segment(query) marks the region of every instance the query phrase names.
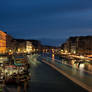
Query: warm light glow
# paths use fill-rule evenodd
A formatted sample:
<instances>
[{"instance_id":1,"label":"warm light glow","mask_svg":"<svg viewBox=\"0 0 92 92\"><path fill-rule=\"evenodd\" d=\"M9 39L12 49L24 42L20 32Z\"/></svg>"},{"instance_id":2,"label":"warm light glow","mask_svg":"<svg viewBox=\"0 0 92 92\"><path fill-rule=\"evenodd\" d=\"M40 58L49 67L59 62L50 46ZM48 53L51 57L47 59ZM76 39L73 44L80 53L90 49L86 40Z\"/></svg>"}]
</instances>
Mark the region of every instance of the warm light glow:
<instances>
[{"instance_id":1,"label":"warm light glow","mask_svg":"<svg viewBox=\"0 0 92 92\"><path fill-rule=\"evenodd\" d=\"M2 31L0 31L0 53L2 53L2 54L6 52L6 33L5 33Z\"/></svg>"},{"instance_id":2,"label":"warm light glow","mask_svg":"<svg viewBox=\"0 0 92 92\"><path fill-rule=\"evenodd\" d=\"M12 50L9 50L10 53Z\"/></svg>"},{"instance_id":3,"label":"warm light glow","mask_svg":"<svg viewBox=\"0 0 92 92\"><path fill-rule=\"evenodd\" d=\"M79 68L80 70L84 70L85 65L84 64L80 64Z\"/></svg>"},{"instance_id":4,"label":"warm light glow","mask_svg":"<svg viewBox=\"0 0 92 92\"><path fill-rule=\"evenodd\" d=\"M33 47L31 42L29 41L27 41L26 44L26 51L29 53L33 51Z\"/></svg>"},{"instance_id":5,"label":"warm light glow","mask_svg":"<svg viewBox=\"0 0 92 92\"><path fill-rule=\"evenodd\" d=\"M53 48L52 51L53 54L55 52Z\"/></svg>"},{"instance_id":6,"label":"warm light glow","mask_svg":"<svg viewBox=\"0 0 92 92\"><path fill-rule=\"evenodd\" d=\"M84 58L85 57L81 55L80 58Z\"/></svg>"},{"instance_id":7,"label":"warm light glow","mask_svg":"<svg viewBox=\"0 0 92 92\"><path fill-rule=\"evenodd\" d=\"M18 49L18 52L20 52L20 49Z\"/></svg>"},{"instance_id":8,"label":"warm light glow","mask_svg":"<svg viewBox=\"0 0 92 92\"><path fill-rule=\"evenodd\" d=\"M73 51L74 54L76 54L76 51Z\"/></svg>"},{"instance_id":9,"label":"warm light glow","mask_svg":"<svg viewBox=\"0 0 92 92\"><path fill-rule=\"evenodd\" d=\"M55 58L55 55L53 53L52 55L52 60L56 59Z\"/></svg>"},{"instance_id":10,"label":"warm light glow","mask_svg":"<svg viewBox=\"0 0 92 92\"><path fill-rule=\"evenodd\" d=\"M63 49L61 49L61 52L63 52Z\"/></svg>"},{"instance_id":11,"label":"warm light glow","mask_svg":"<svg viewBox=\"0 0 92 92\"><path fill-rule=\"evenodd\" d=\"M67 49L66 51L65 49L65 53L68 53Z\"/></svg>"}]
</instances>

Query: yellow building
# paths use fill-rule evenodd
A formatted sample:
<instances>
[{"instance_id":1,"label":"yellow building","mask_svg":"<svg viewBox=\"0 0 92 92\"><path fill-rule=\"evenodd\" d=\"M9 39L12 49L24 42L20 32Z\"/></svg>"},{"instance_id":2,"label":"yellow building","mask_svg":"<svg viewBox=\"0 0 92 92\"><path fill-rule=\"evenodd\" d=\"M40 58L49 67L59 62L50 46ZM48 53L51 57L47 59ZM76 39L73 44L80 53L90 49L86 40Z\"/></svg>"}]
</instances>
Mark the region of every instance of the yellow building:
<instances>
[{"instance_id":1,"label":"yellow building","mask_svg":"<svg viewBox=\"0 0 92 92\"><path fill-rule=\"evenodd\" d=\"M1 30L0 31L0 54L2 54L6 53L6 36L7 34Z\"/></svg>"}]
</instances>

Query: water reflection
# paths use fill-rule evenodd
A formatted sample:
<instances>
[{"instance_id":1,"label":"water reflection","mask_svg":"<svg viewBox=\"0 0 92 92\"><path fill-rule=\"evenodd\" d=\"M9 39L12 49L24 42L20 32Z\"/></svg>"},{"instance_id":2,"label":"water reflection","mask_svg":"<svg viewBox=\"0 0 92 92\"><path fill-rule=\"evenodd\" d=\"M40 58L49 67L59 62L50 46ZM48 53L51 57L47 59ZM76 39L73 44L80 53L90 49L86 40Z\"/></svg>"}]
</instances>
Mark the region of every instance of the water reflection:
<instances>
[{"instance_id":1,"label":"water reflection","mask_svg":"<svg viewBox=\"0 0 92 92\"><path fill-rule=\"evenodd\" d=\"M84 63L82 64L80 64L79 68L82 72L83 71L85 66Z\"/></svg>"},{"instance_id":2,"label":"water reflection","mask_svg":"<svg viewBox=\"0 0 92 92\"><path fill-rule=\"evenodd\" d=\"M85 65L85 69L91 72L92 72L92 64L86 63Z\"/></svg>"},{"instance_id":3,"label":"water reflection","mask_svg":"<svg viewBox=\"0 0 92 92\"><path fill-rule=\"evenodd\" d=\"M55 58L55 55L53 53L52 55L52 59L54 62Z\"/></svg>"},{"instance_id":4,"label":"water reflection","mask_svg":"<svg viewBox=\"0 0 92 92\"><path fill-rule=\"evenodd\" d=\"M80 70L80 74L82 75L82 72L85 71L91 73L92 73L92 61L81 60L75 59L67 59L63 58L59 60L62 62L60 63L71 66L73 69L73 70L76 69ZM52 54L52 60L55 61L53 60L57 59L55 55L56 54Z\"/></svg>"},{"instance_id":5,"label":"water reflection","mask_svg":"<svg viewBox=\"0 0 92 92\"><path fill-rule=\"evenodd\" d=\"M83 63L79 65L80 75L82 78L84 76L84 72L85 64Z\"/></svg>"}]
</instances>

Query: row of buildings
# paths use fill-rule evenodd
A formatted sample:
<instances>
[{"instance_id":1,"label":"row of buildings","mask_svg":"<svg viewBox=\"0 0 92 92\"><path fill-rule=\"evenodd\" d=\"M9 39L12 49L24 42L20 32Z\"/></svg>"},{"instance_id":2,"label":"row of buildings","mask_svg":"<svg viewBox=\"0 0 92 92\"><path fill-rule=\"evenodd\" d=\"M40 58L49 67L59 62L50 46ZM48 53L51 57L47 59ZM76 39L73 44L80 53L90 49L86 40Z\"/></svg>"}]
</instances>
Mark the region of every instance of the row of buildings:
<instances>
[{"instance_id":1,"label":"row of buildings","mask_svg":"<svg viewBox=\"0 0 92 92\"><path fill-rule=\"evenodd\" d=\"M40 42L36 40L29 40L19 39L15 39L11 36L5 32L4 33L1 29L0 31L0 54L11 53L29 53L34 52L39 50L41 46Z\"/></svg>"},{"instance_id":2,"label":"row of buildings","mask_svg":"<svg viewBox=\"0 0 92 92\"><path fill-rule=\"evenodd\" d=\"M63 45L62 43L61 50L62 48L61 52L75 54L84 55L88 55L92 54L92 36L78 36L74 37L70 37Z\"/></svg>"}]
</instances>

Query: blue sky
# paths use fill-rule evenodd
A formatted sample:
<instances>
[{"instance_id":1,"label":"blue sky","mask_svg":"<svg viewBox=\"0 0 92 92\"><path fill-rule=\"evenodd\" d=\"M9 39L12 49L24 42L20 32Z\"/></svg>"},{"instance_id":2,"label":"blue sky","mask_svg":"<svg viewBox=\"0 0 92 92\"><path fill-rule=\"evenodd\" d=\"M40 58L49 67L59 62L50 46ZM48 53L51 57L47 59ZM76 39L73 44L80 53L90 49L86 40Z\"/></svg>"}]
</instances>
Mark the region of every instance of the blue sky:
<instances>
[{"instance_id":1,"label":"blue sky","mask_svg":"<svg viewBox=\"0 0 92 92\"><path fill-rule=\"evenodd\" d=\"M55 39L59 39L68 38L69 36L84 35L92 35L92 0L3 0L1 1L0 2L0 26L4 26L7 30L4 31L6 31L13 36L17 38L24 38L29 39L33 38L37 39L44 38Z\"/></svg>"}]
</instances>

